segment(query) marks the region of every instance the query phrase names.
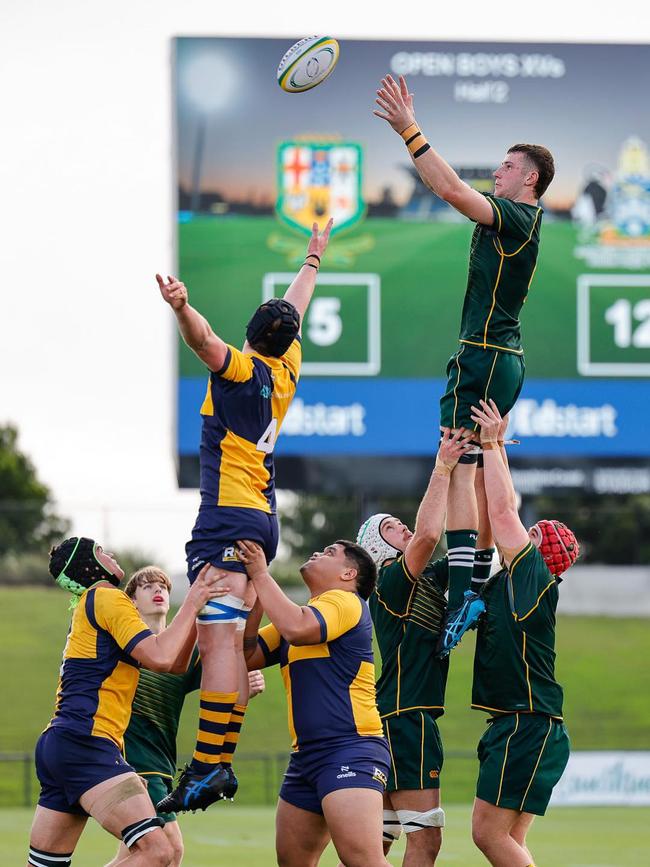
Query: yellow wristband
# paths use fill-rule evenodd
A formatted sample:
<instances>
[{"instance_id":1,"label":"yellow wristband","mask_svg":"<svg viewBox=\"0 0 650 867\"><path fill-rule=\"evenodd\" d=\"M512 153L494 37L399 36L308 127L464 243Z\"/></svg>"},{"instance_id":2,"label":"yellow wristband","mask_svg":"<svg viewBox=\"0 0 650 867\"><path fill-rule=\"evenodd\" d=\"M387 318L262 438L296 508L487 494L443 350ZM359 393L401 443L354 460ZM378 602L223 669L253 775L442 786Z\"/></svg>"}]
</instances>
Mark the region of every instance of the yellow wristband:
<instances>
[{"instance_id":1,"label":"yellow wristband","mask_svg":"<svg viewBox=\"0 0 650 867\"><path fill-rule=\"evenodd\" d=\"M422 133L416 123L413 123L402 132L401 135L405 142L409 151L413 158L417 158L430 149L430 146Z\"/></svg>"}]
</instances>

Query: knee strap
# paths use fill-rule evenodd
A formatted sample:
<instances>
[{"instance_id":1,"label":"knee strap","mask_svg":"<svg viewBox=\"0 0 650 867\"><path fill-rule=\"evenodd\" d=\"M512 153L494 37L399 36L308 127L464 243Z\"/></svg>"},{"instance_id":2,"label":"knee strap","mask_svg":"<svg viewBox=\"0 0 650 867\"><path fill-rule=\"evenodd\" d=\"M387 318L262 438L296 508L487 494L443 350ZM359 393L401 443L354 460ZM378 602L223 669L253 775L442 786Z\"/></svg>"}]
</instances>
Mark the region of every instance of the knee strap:
<instances>
[{"instance_id":1,"label":"knee strap","mask_svg":"<svg viewBox=\"0 0 650 867\"><path fill-rule=\"evenodd\" d=\"M38 849L30 845L28 859L27 863L33 867L70 867L73 853L53 853Z\"/></svg>"},{"instance_id":2,"label":"knee strap","mask_svg":"<svg viewBox=\"0 0 650 867\"><path fill-rule=\"evenodd\" d=\"M383 838L384 842L391 843L399 839L402 833L402 825L398 816L398 813L392 810L383 809Z\"/></svg>"},{"instance_id":3,"label":"knee strap","mask_svg":"<svg viewBox=\"0 0 650 867\"><path fill-rule=\"evenodd\" d=\"M249 613L243 599L237 597L230 593L222 597L208 601L197 617L197 623L204 625L209 625L225 623L237 623L241 620L245 621Z\"/></svg>"},{"instance_id":4,"label":"knee strap","mask_svg":"<svg viewBox=\"0 0 650 867\"><path fill-rule=\"evenodd\" d=\"M156 816L139 821L124 828L121 833L122 840L127 848L131 848L141 837L159 828L163 828L166 822L160 817Z\"/></svg>"},{"instance_id":5,"label":"knee strap","mask_svg":"<svg viewBox=\"0 0 650 867\"><path fill-rule=\"evenodd\" d=\"M403 827L406 834L410 833L431 827L443 828L445 823L445 818L444 809L437 807L428 811L419 813L415 811L403 810L398 810L397 815Z\"/></svg>"}]
</instances>

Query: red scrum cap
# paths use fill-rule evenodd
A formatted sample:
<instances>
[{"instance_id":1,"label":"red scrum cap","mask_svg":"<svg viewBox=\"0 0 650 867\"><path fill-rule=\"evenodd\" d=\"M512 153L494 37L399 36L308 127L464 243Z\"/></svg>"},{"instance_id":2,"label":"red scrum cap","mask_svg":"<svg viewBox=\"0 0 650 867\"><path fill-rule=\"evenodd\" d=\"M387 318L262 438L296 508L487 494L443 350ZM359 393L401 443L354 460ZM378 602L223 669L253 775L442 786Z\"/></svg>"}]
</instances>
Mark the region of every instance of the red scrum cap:
<instances>
[{"instance_id":1,"label":"red scrum cap","mask_svg":"<svg viewBox=\"0 0 650 867\"><path fill-rule=\"evenodd\" d=\"M562 522L555 520L541 520L535 524L533 529L538 529L541 539L538 549L551 573L556 576L560 576L575 562L579 555L579 544L573 532Z\"/></svg>"}]
</instances>

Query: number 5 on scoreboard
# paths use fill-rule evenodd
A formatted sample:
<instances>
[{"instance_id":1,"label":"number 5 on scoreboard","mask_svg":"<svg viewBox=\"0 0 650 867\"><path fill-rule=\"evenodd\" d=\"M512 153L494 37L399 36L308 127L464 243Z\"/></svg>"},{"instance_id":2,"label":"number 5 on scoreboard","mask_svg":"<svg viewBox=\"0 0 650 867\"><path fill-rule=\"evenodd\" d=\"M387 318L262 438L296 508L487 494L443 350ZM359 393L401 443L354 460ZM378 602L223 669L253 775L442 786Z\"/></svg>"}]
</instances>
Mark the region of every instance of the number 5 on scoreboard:
<instances>
[{"instance_id":1,"label":"number 5 on scoreboard","mask_svg":"<svg viewBox=\"0 0 650 867\"><path fill-rule=\"evenodd\" d=\"M277 418L273 418L259 439L256 445L257 450L266 454L272 453L273 451L277 435Z\"/></svg>"}]
</instances>

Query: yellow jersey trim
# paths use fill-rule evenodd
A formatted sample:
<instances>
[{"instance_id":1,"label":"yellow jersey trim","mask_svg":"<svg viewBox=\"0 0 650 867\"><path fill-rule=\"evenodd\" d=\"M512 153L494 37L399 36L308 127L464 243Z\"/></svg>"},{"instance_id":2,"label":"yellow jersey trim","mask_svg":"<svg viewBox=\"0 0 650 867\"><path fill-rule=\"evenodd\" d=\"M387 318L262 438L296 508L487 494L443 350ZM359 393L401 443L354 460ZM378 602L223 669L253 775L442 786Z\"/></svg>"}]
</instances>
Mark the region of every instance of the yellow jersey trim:
<instances>
[{"instance_id":1,"label":"yellow jersey trim","mask_svg":"<svg viewBox=\"0 0 650 867\"><path fill-rule=\"evenodd\" d=\"M395 782L395 788L398 789L398 784L397 769L393 754L388 721L386 723L386 733L389 749Z\"/></svg>"},{"instance_id":2,"label":"yellow jersey trim","mask_svg":"<svg viewBox=\"0 0 650 867\"><path fill-rule=\"evenodd\" d=\"M524 355L523 349L514 349L494 344L481 342L470 341L470 340L461 338L458 342L465 344L475 346L484 349L494 349L498 351L511 353L517 355Z\"/></svg>"},{"instance_id":3,"label":"yellow jersey trim","mask_svg":"<svg viewBox=\"0 0 650 867\"><path fill-rule=\"evenodd\" d=\"M551 586L555 584L555 579L552 579L543 590L538 597L536 602L534 606L525 615L516 617L517 621L521 622L528 618L536 609L539 605L542 598Z\"/></svg>"},{"instance_id":4,"label":"yellow jersey trim","mask_svg":"<svg viewBox=\"0 0 650 867\"><path fill-rule=\"evenodd\" d=\"M495 243L495 247L500 256L499 266L492 294L492 304L485 324L483 344L483 348L487 348L487 334L490 320L496 304L496 294L502 272L504 257L503 249L499 250Z\"/></svg>"},{"instance_id":5,"label":"yellow jersey trim","mask_svg":"<svg viewBox=\"0 0 650 867\"><path fill-rule=\"evenodd\" d=\"M497 708L479 705L473 703L469 706L473 709L492 712L504 715L508 715L526 713L526 714L535 713L541 714L538 711L528 711ZM543 715L549 716L553 720L563 721L563 717L549 714L541 713Z\"/></svg>"},{"instance_id":6,"label":"yellow jersey trim","mask_svg":"<svg viewBox=\"0 0 650 867\"><path fill-rule=\"evenodd\" d=\"M538 220L539 216L542 211L541 207L538 207L534 222L528 237L518 249L511 253L506 253L503 249L500 237L499 239L500 255L506 258L511 258L517 255L530 241Z\"/></svg>"},{"instance_id":7,"label":"yellow jersey trim","mask_svg":"<svg viewBox=\"0 0 650 867\"><path fill-rule=\"evenodd\" d=\"M525 631L522 631L522 656L525 667L526 673L526 680L528 688L529 708L530 712L533 712L532 691L530 680L529 666L526 657L526 635Z\"/></svg>"},{"instance_id":8,"label":"yellow jersey trim","mask_svg":"<svg viewBox=\"0 0 650 867\"><path fill-rule=\"evenodd\" d=\"M508 737L506 744L504 758L502 766L499 788L496 801L496 806L499 806L499 801L501 796L503 781L508 754L510 740L518 730L519 720L519 715L517 712L516 717L516 721L515 728Z\"/></svg>"},{"instance_id":9,"label":"yellow jersey trim","mask_svg":"<svg viewBox=\"0 0 650 867\"><path fill-rule=\"evenodd\" d=\"M423 789L423 773L424 751L424 716L422 712L420 712L421 718L421 759L420 782L420 788Z\"/></svg>"},{"instance_id":10,"label":"yellow jersey trim","mask_svg":"<svg viewBox=\"0 0 650 867\"><path fill-rule=\"evenodd\" d=\"M381 715L381 719L387 719L394 716L398 716L405 713L413 711L436 710L445 710L444 706L414 706L412 707L404 708L385 714Z\"/></svg>"},{"instance_id":11,"label":"yellow jersey trim","mask_svg":"<svg viewBox=\"0 0 650 867\"><path fill-rule=\"evenodd\" d=\"M460 358L464 351L464 346L456 357L456 362L458 370L458 374L456 382L453 393L454 393L454 400L453 423L453 428L456 429L456 416L458 401L457 390L460 383L461 371L460 362Z\"/></svg>"},{"instance_id":12,"label":"yellow jersey trim","mask_svg":"<svg viewBox=\"0 0 650 867\"><path fill-rule=\"evenodd\" d=\"M537 771L543 753L546 745L547 740L551 730L552 724L552 718L549 718L549 726L545 737L536 763L531 777L523 797L519 810L523 812L523 806Z\"/></svg>"}]
</instances>

